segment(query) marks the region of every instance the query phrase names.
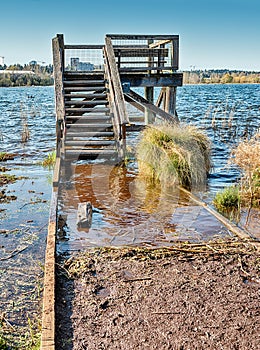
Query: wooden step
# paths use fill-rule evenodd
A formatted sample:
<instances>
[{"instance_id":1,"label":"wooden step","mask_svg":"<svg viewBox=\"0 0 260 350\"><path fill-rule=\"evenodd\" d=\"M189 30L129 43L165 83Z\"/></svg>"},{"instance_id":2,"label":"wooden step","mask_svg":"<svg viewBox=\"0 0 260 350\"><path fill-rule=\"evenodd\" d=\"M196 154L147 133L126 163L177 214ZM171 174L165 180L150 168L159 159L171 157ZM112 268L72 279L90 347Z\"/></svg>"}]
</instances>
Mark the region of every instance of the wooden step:
<instances>
[{"instance_id":1,"label":"wooden step","mask_svg":"<svg viewBox=\"0 0 260 350\"><path fill-rule=\"evenodd\" d=\"M66 158L89 159L104 158L116 158L118 157L118 153L116 150L112 149L89 149L79 150L69 149L65 151L66 155Z\"/></svg>"},{"instance_id":2,"label":"wooden step","mask_svg":"<svg viewBox=\"0 0 260 350\"><path fill-rule=\"evenodd\" d=\"M65 99L66 98L73 99L79 98L92 99L102 98L106 99L107 95L106 93L92 93L86 94L88 93L79 93L75 94L76 93L72 94L64 94Z\"/></svg>"},{"instance_id":3,"label":"wooden step","mask_svg":"<svg viewBox=\"0 0 260 350\"><path fill-rule=\"evenodd\" d=\"M65 106L81 105L84 106L91 106L104 105L108 104L108 101L106 100L96 100L86 101L80 100L75 100L73 101L65 101Z\"/></svg>"},{"instance_id":4,"label":"wooden step","mask_svg":"<svg viewBox=\"0 0 260 350\"><path fill-rule=\"evenodd\" d=\"M129 116L129 119L130 123L143 122L144 122L144 118L145 120L144 116Z\"/></svg>"},{"instance_id":5,"label":"wooden step","mask_svg":"<svg viewBox=\"0 0 260 350\"><path fill-rule=\"evenodd\" d=\"M64 91L67 92L74 92L91 91L102 91L106 90L105 86L97 86L93 85L95 86L78 87L64 87Z\"/></svg>"},{"instance_id":6,"label":"wooden step","mask_svg":"<svg viewBox=\"0 0 260 350\"><path fill-rule=\"evenodd\" d=\"M92 123L84 124L80 123L77 123L73 124L66 124L67 129L71 130L69 131L76 130L74 131L79 130L85 129L86 132L86 129L98 129L99 131L104 130L104 131L109 128L112 128L112 124L108 123Z\"/></svg>"},{"instance_id":7,"label":"wooden step","mask_svg":"<svg viewBox=\"0 0 260 350\"><path fill-rule=\"evenodd\" d=\"M105 138L110 138L114 137L114 132L110 131L83 131L83 132L78 130L74 131L69 128L66 132L66 139L72 138L74 139L78 139L85 138L83 139L92 138L97 138L101 137Z\"/></svg>"},{"instance_id":8,"label":"wooden step","mask_svg":"<svg viewBox=\"0 0 260 350\"><path fill-rule=\"evenodd\" d=\"M100 70L96 71L65 71L64 74L64 78L69 78L74 77L78 78L87 77L87 79L92 79L98 77L104 77L104 71Z\"/></svg>"},{"instance_id":9,"label":"wooden step","mask_svg":"<svg viewBox=\"0 0 260 350\"><path fill-rule=\"evenodd\" d=\"M70 122L75 122L80 120L81 123L87 123L92 121L96 121L107 122L107 121L111 122L111 117L108 115L93 115L89 114L89 115L78 116L72 115L74 116L67 116L66 119L67 122L72 121Z\"/></svg>"},{"instance_id":10,"label":"wooden step","mask_svg":"<svg viewBox=\"0 0 260 350\"><path fill-rule=\"evenodd\" d=\"M67 107L66 109L65 107L65 112L76 112L85 113L89 112L96 113L105 113L110 111L110 109L108 108L79 108Z\"/></svg>"},{"instance_id":11,"label":"wooden step","mask_svg":"<svg viewBox=\"0 0 260 350\"><path fill-rule=\"evenodd\" d=\"M83 86L81 85L90 86L98 86L103 85L104 87L105 81L106 80L66 80L62 83L64 83L64 86Z\"/></svg>"},{"instance_id":12,"label":"wooden step","mask_svg":"<svg viewBox=\"0 0 260 350\"><path fill-rule=\"evenodd\" d=\"M65 140L65 147L68 146L84 147L97 146L110 146L114 145L115 147L115 141L113 140Z\"/></svg>"}]
</instances>

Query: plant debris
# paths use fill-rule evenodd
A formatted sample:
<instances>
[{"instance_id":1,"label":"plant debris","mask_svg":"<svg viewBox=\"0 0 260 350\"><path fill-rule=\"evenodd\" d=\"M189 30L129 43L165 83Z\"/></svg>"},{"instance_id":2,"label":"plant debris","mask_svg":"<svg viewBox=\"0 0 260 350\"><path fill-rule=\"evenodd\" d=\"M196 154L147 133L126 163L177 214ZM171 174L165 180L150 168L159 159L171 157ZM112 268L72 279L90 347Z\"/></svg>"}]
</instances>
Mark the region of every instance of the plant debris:
<instances>
[{"instance_id":1,"label":"plant debris","mask_svg":"<svg viewBox=\"0 0 260 350\"><path fill-rule=\"evenodd\" d=\"M242 350L257 348L260 323L259 307L260 257L251 242L234 239L198 244L180 243L175 246L155 249L131 247L121 249L99 248L67 258L61 255L57 267L57 312L56 345L60 350L129 349L225 349L238 348Z\"/></svg>"}]
</instances>

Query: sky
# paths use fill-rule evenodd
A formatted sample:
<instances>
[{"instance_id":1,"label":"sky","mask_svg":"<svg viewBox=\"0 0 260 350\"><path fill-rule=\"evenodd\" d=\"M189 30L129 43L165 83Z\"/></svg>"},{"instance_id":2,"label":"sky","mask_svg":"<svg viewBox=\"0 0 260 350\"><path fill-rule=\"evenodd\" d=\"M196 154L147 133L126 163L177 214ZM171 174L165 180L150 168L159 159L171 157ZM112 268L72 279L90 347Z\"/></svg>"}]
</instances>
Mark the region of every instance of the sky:
<instances>
[{"instance_id":1,"label":"sky","mask_svg":"<svg viewBox=\"0 0 260 350\"><path fill-rule=\"evenodd\" d=\"M64 34L66 44L103 44L105 34L178 34L180 38L180 70L201 69L231 69L254 71L260 71L260 0L254 0L120 0L22 0L2 0L0 7L0 56L4 56L4 60L7 65L18 63L25 64L32 60L40 62L52 63L51 39L58 33Z\"/></svg>"}]
</instances>

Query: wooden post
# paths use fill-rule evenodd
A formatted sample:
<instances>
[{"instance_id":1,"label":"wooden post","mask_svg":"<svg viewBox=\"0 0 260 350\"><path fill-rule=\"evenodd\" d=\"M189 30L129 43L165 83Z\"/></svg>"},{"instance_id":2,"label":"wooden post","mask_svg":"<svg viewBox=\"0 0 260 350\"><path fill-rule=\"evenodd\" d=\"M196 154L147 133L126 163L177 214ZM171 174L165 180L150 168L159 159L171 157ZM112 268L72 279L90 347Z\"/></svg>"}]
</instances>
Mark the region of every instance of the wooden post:
<instances>
[{"instance_id":1,"label":"wooden post","mask_svg":"<svg viewBox=\"0 0 260 350\"><path fill-rule=\"evenodd\" d=\"M175 87L166 87L166 93L165 110L166 112L171 114L176 117L177 116L176 111L176 92L177 88Z\"/></svg>"},{"instance_id":2,"label":"wooden post","mask_svg":"<svg viewBox=\"0 0 260 350\"><path fill-rule=\"evenodd\" d=\"M54 76L55 94L56 100L55 98L56 110L56 128L57 142L57 146L63 136L63 127L65 115L64 95L63 90L63 83L64 61L64 39L62 34L58 34L52 41L53 53Z\"/></svg>"},{"instance_id":3,"label":"wooden post","mask_svg":"<svg viewBox=\"0 0 260 350\"><path fill-rule=\"evenodd\" d=\"M149 101L149 103L154 104L154 88L152 87L145 87L144 89L145 95L145 99ZM145 124L148 125L154 123L155 119L155 114L151 112L151 110L147 108L145 108Z\"/></svg>"}]
</instances>

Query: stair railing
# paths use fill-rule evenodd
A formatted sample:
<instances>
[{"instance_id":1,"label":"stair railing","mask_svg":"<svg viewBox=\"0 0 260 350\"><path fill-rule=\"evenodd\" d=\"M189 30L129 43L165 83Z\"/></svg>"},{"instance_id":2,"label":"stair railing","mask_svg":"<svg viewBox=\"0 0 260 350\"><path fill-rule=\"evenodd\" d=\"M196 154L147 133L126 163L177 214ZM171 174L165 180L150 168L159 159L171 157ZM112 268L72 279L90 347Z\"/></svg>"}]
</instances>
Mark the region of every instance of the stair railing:
<instances>
[{"instance_id":1,"label":"stair railing","mask_svg":"<svg viewBox=\"0 0 260 350\"><path fill-rule=\"evenodd\" d=\"M109 93L108 94L110 106L112 110L112 120L116 137L118 141L119 151L119 156L123 157L125 153L126 139L126 125L129 124L129 119L125 104L123 92L121 84L120 77L116 63L114 51L112 43L111 38L107 37L105 39L104 55L105 61L105 76L107 80Z\"/></svg>"},{"instance_id":2,"label":"stair railing","mask_svg":"<svg viewBox=\"0 0 260 350\"><path fill-rule=\"evenodd\" d=\"M62 34L58 34L52 41L53 55L54 75L55 93L56 101L55 99L56 111L56 131L57 139L56 152L56 156L60 156L60 152L62 152L63 144L63 132L65 128L65 110L64 97L63 84L64 62L64 38Z\"/></svg>"}]
</instances>

